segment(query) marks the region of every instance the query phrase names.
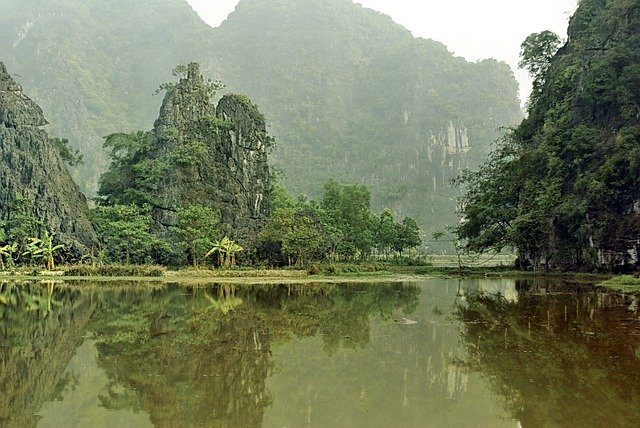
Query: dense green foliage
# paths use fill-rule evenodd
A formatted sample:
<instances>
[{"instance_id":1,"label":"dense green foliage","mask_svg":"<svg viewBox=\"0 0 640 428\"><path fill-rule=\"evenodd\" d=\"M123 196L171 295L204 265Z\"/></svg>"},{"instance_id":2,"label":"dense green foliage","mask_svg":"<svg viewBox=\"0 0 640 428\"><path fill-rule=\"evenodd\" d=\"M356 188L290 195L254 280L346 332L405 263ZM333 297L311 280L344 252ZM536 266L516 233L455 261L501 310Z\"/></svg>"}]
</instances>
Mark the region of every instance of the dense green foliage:
<instances>
[{"instance_id":1,"label":"dense green foliage","mask_svg":"<svg viewBox=\"0 0 640 428\"><path fill-rule=\"evenodd\" d=\"M149 206L140 207L133 205L112 205L110 206L99 206L94 211L95 222L97 231L109 255L109 260L114 262L137 263L152 262L150 254L162 244L151 232L151 216Z\"/></svg>"},{"instance_id":2,"label":"dense green foliage","mask_svg":"<svg viewBox=\"0 0 640 428\"><path fill-rule=\"evenodd\" d=\"M21 76L21 83L43 108L55 134L69 139L71 147L80 149L86 163L73 173L85 192L94 195L100 173L108 167L108 156L100 146L104 135L150 128L158 113L158 99L152 96L156 86L170 79L169 71L177 63L196 60L206 67L205 74L223 79L230 91L243 91L262 108L279 143L273 155L274 165L284 172L284 184L295 194L302 192L319 198L324 180L332 176L346 182L361 182L371 189L372 206L378 211L384 207L416 219L422 228L435 230L452 223L455 191L448 183L464 167L477 164L502 125L513 125L521 118L515 81L507 65L491 60L469 63L451 54L441 43L416 38L388 17L345 0L243 0L219 29L206 26L183 0L101 1L62 0L53 2L7 0L0 3L0 57Z\"/></svg>"},{"instance_id":3,"label":"dense green foliage","mask_svg":"<svg viewBox=\"0 0 640 428\"><path fill-rule=\"evenodd\" d=\"M0 268L4 270L5 268L12 269L18 264L42 265L52 270L55 266L54 258L58 256L64 246L56 241L54 235L49 232L41 219L36 218L31 209L32 202L26 197L17 195L8 208L8 220L0 223Z\"/></svg>"},{"instance_id":4,"label":"dense green foliage","mask_svg":"<svg viewBox=\"0 0 640 428\"><path fill-rule=\"evenodd\" d=\"M363 260L373 254L388 256L393 253L400 255L405 250L421 246L420 231L414 219L406 217L400 222L396 222L390 210L386 209L379 215L372 213L370 208L371 198L369 190L361 184L342 184L335 180L328 180L324 186L324 192L320 201L308 200L303 195L296 201L277 185L274 194L278 195L278 201L271 219L261 234L262 243L258 253L259 257L275 264L295 264L300 265L313 260Z\"/></svg>"},{"instance_id":5,"label":"dense green foliage","mask_svg":"<svg viewBox=\"0 0 640 428\"><path fill-rule=\"evenodd\" d=\"M462 202L465 221L458 229L460 237L468 240L468 248L475 251L496 250L511 246L517 248L523 266L539 266L558 269L628 268L635 264L640 240L640 220L637 203L640 199L640 36L640 5L634 0L583 0L570 22L567 43L553 56L548 64L539 63L534 67L535 86L539 91L532 99L528 117L504 139L478 172L465 174L461 179L468 192ZM523 53L538 50L544 54L537 59L548 58L548 40L529 37L523 46Z\"/></svg>"}]
</instances>

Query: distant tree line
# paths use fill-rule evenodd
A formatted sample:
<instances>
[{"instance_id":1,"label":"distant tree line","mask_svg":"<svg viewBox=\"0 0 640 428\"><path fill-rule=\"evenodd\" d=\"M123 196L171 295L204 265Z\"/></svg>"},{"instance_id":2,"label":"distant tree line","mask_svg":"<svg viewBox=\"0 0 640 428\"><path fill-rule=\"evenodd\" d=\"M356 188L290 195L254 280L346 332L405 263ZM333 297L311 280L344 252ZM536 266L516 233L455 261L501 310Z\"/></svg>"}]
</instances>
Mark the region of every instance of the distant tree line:
<instances>
[{"instance_id":1,"label":"distant tree line","mask_svg":"<svg viewBox=\"0 0 640 428\"><path fill-rule=\"evenodd\" d=\"M420 231L415 220L409 217L397 221L388 209L377 215L370 210L370 192L365 186L358 184L342 184L334 180L325 182L324 195L320 201L308 200L303 194L295 200L282 186L274 185L272 191L272 213L267 223L257 237L254 248L244 248L224 235L212 209L197 204L177 210L177 223L170 227L171 234L163 239L153 233L150 205L121 204L98 206L92 211L102 247L96 256L105 261L132 263L157 263L198 266L203 264L229 266L235 264L237 254L245 263L277 266L296 265L300 266L318 260L365 260L373 255L385 257L402 254L407 250L421 246Z\"/></svg>"},{"instance_id":2,"label":"distant tree line","mask_svg":"<svg viewBox=\"0 0 640 428\"><path fill-rule=\"evenodd\" d=\"M286 190L278 185L274 186L272 193L273 212L269 222L261 233L258 251L259 258L281 265L301 264L315 260L365 260L373 254L387 257L394 254L402 255L404 251L421 245L420 231L415 220L406 216L401 222L395 221L393 214L387 208L377 215L370 210L371 195L367 187L360 184L342 184L335 180L325 181L323 196L319 201L308 200L303 194L295 200Z\"/></svg>"}]
</instances>

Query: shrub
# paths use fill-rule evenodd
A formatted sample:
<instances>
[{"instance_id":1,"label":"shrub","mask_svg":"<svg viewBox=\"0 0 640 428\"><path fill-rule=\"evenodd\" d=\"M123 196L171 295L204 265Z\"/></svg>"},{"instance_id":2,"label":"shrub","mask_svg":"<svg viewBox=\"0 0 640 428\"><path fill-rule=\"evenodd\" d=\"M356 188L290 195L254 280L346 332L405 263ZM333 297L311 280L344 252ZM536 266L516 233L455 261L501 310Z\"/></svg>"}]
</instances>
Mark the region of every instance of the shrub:
<instances>
[{"instance_id":1,"label":"shrub","mask_svg":"<svg viewBox=\"0 0 640 428\"><path fill-rule=\"evenodd\" d=\"M126 277L141 276L156 277L163 276L166 271L166 267L155 265L113 264L115 265L94 266L86 264L66 266L64 272L64 276L105 276L112 277L119 276Z\"/></svg>"}]
</instances>

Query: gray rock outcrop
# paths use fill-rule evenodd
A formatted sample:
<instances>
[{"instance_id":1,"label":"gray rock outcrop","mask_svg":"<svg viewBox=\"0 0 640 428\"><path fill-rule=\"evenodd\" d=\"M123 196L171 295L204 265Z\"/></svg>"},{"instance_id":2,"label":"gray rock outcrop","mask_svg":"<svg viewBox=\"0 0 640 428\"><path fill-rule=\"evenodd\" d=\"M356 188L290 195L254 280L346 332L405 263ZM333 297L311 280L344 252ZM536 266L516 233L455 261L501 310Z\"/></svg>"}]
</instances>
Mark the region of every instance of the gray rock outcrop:
<instances>
[{"instance_id":1,"label":"gray rock outcrop","mask_svg":"<svg viewBox=\"0 0 640 428\"><path fill-rule=\"evenodd\" d=\"M4 65L0 61L0 160L0 222L10 219L12 204L18 196L23 197L28 201L31 212L44 226L51 233L55 234L54 241L64 243L70 255L79 256L96 242L96 234L86 214L88 209L86 199L80 192L67 170L55 144L42 128L47 122L40 107L23 93L20 85L16 83L8 73Z\"/></svg>"},{"instance_id":2,"label":"gray rock outcrop","mask_svg":"<svg viewBox=\"0 0 640 428\"><path fill-rule=\"evenodd\" d=\"M225 233L248 245L270 211L269 178L267 155L273 141L267 134L264 118L255 106L245 95L227 94L215 106L211 101L214 87L203 79L197 63L190 63L184 78L168 89L153 131L154 137L152 159L170 159L171 169L157 188L160 206L156 207L154 215L158 228L162 229L174 223L177 208L193 205L208 206L214 210Z\"/></svg>"}]
</instances>

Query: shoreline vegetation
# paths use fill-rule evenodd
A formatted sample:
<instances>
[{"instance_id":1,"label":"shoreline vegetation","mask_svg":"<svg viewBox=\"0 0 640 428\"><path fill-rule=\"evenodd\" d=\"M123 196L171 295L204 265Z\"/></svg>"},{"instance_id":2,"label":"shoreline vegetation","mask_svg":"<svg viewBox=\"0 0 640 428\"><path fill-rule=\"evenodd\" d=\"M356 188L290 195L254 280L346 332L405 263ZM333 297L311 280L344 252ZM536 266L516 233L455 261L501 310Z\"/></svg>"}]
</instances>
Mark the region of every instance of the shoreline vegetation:
<instances>
[{"instance_id":1,"label":"shoreline vegetation","mask_svg":"<svg viewBox=\"0 0 640 428\"><path fill-rule=\"evenodd\" d=\"M640 277L631 275L618 275L610 278L598 284L599 286L610 290L619 292L627 294L640 294Z\"/></svg>"},{"instance_id":2,"label":"shoreline vegetation","mask_svg":"<svg viewBox=\"0 0 640 428\"><path fill-rule=\"evenodd\" d=\"M128 265L124 264L99 266L83 265L73 265L61 266L59 270L51 271L25 268L0 272L0 281L17 280L61 281L81 282L96 281L110 283L117 281L143 281L151 283L171 283L198 284L223 282L242 283L327 283L342 282L346 283L391 282L399 282L435 278L547 278L567 279L572 281L590 283L615 291L627 293L640 293L640 279L629 276L614 276L610 274L573 272L567 273L547 272L547 273L517 270L513 265L471 266L456 267L452 266L436 266L429 264L411 266L394 264L387 262L372 262L368 263L326 263L314 264L305 269L293 267L289 268L266 268L252 267L218 268L185 268L173 270L157 265Z\"/></svg>"}]
</instances>

